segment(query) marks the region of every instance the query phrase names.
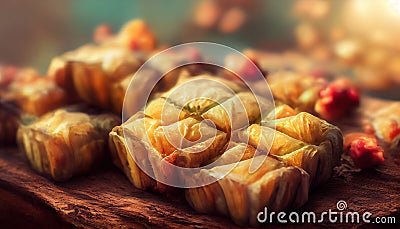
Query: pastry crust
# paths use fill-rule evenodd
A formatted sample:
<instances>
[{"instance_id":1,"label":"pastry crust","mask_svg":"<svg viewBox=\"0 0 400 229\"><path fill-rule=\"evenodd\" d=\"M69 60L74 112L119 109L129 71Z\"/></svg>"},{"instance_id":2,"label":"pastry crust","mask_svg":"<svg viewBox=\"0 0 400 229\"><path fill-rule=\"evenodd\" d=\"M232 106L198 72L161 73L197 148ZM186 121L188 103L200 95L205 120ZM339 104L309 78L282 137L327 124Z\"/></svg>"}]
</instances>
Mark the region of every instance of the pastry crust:
<instances>
[{"instance_id":1,"label":"pastry crust","mask_svg":"<svg viewBox=\"0 0 400 229\"><path fill-rule=\"evenodd\" d=\"M27 113L31 115L39 116L44 114L50 111L65 105L72 101L68 98L67 94L62 88L58 87L54 81L50 78L42 77L38 75L32 75L32 73L26 72L22 70L20 74L27 74L25 75L20 75L3 90L0 89L0 93L1 99L5 101L9 101L15 103L20 108L22 112Z\"/></svg>"},{"instance_id":2,"label":"pastry crust","mask_svg":"<svg viewBox=\"0 0 400 229\"><path fill-rule=\"evenodd\" d=\"M209 214L216 213L230 217L236 223L240 225L247 225L258 226L257 218L257 214L266 207L272 211L278 211L289 208L297 208L303 205L308 199L309 177L307 173L298 167L288 166L283 162L270 157L259 156L239 162L236 166L230 164L202 170L191 179L213 179L217 182L202 187L187 189L186 194L186 198L191 206L196 210L200 212ZM250 163L263 163L254 173L249 173ZM221 178L219 177L228 174Z\"/></svg>"},{"instance_id":3,"label":"pastry crust","mask_svg":"<svg viewBox=\"0 0 400 229\"><path fill-rule=\"evenodd\" d=\"M275 99L280 101L294 108L296 108L302 111L313 113L315 105L319 97L319 91L324 87L326 83L323 78L316 78L308 75L300 74L295 72L283 71L278 72L268 76L267 80L272 93Z\"/></svg>"},{"instance_id":4,"label":"pastry crust","mask_svg":"<svg viewBox=\"0 0 400 229\"><path fill-rule=\"evenodd\" d=\"M135 186L142 189L148 189L157 190L159 183L150 182L150 185L142 185L143 182L149 184L149 174L145 174L138 168L133 159L133 155L128 151L135 148L135 159L140 161L141 166L146 166L155 177L160 176L158 181L170 179L164 175L171 172L164 170L161 161L165 161L183 167L199 167L200 165L207 164L214 158L220 154L227 141L226 134L211 127L195 118L190 117L166 126L162 126L160 120L154 119L142 113L138 113L130 118L127 122L120 126L115 127L110 133L110 142L114 144L110 146L114 163L119 167L123 167L126 174L130 176ZM129 142L123 140L125 135ZM132 144L130 148L126 144ZM130 163L127 168L127 161Z\"/></svg>"},{"instance_id":5,"label":"pastry crust","mask_svg":"<svg viewBox=\"0 0 400 229\"><path fill-rule=\"evenodd\" d=\"M185 82L180 83L167 92L161 95L168 99L172 103L178 106L183 107L189 111L196 114L200 114L209 109L230 98L234 95L234 91L228 87L221 83L212 79L207 79L194 77L194 78Z\"/></svg>"},{"instance_id":6,"label":"pastry crust","mask_svg":"<svg viewBox=\"0 0 400 229\"><path fill-rule=\"evenodd\" d=\"M266 206L270 209L281 210L300 207L307 201L309 189L327 181L331 175L333 167L338 163L342 149L342 135L338 128L308 113L299 113L287 105L279 103L278 110L267 110L268 115L262 118L260 106L256 101L256 97L245 90L237 92L221 87L218 83L211 85L193 77L193 79L184 79L185 84L179 84L163 94L167 98L158 98L150 102L143 111L136 114L119 127L114 128L110 135L110 142L114 142L113 156L115 164L121 168L136 187L147 190L154 190L158 192L168 192L172 188L164 184L175 184L179 181L193 188L186 188L186 199L194 209L200 212L221 214L232 218L237 224L258 226L256 214ZM197 168L190 175L176 169L180 168ZM137 164L147 166L149 174L145 174ZM209 185L198 187L196 183L210 180ZM136 150L130 154L127 147L130 143ZM239 121L230 123L231 116L237 116ZM258 165L253 173L249 170L252 165ZM242 119L249 119L249 123L244 123ZM125 142L121 130L125 130ZM242 104L243 109L239 109L237 104Z\"/></svg>"},{"instance_id":7,"label":"pastry crust","mask_svg":"<svg viewBox=\"0 0 400 229\"><path fill-rule=\"evenodd\" d=\"M162 125L168 125L177 122L186 118L190 116L190 112L188 111L184 108L180 108L171 103L165 98L159 98L152 101L145 107L144 112L147 115L155 119L161 120Z\"/></svg>"},{"instance_id":8,"label":"pastry crust","mask_svg":"<svg viewBox=\"0 0 400 229\"><path fill-rule=\"evenodd\" d=\"M25 153L32 167L37 171L57 181L65 181L76 175L88 172L92 168L98 166L106 158L107 136L112 127L120 123L120 119L113 115L104 114L96 115L90 115L80 112L71 112L63 109L59 109L44 116L30 124L20 126L17 136L17 141L21 150Z\"/></svg>"},{"instance_id":9,"label":"pastry crust","mask_svg":"<svg viewBox=\"0 0 400 229\"><path fill-rule=\"evenodd\" d=\"M205 112L202 116L204 119L208 119L214 122L215 125L221 130L227 132L233 131L244 127L255 122L256 120L260 119L262 112L272 108L272 104L270 104L264 99L260 97L258 98L249 92L241 92L223 102L219 105L212 108Z\"/></svg>"},{"instance_id":10,"label":"pastry crust","mask_svg":"<svg viewBox=\"0 0 400 229\"><path fill-rule=\"evenodd\" d=\"M48 70L48 75L71 95L78 95L80 99L89 104L110 110L119 108L113 108L111 102L111 94L112 84L116 84L121 80L134 73L140 66L142 62L135 54L128 49L116 46L85 45L75 50L53 59Z\"/></svg>"},{"instance_id":11,"label":"pastry crust","mask_svg":"<svg viewBox=\"0 0 400 229\"><path fill-rule=\"evenodd\" d=\"M289 154L284 150L276 151L273 146L269 152L279 156L290 164L303 168L310 174L311 182L311 186L314 187L326 182L331 176L333 167L339 163L340 157L343 150L343 137L341 131L336 127L323 120L305 112L302 112L296 115L281 119L262 122L262 126L271 126L275 127L277 131L275 135L274 142L277 141L288 142L281 139L281 133L306 144L291 144L291 147L298 146L296 149L289 150ZM250 135L250 139L251 139L258 135ZM277 143L278 145L282 145L284 143ZM292 143L296 141L288 141ZM262 135L267 137L269 135ZM284 154L280 152L285 152Z\"/></svg>"}]
</instances>

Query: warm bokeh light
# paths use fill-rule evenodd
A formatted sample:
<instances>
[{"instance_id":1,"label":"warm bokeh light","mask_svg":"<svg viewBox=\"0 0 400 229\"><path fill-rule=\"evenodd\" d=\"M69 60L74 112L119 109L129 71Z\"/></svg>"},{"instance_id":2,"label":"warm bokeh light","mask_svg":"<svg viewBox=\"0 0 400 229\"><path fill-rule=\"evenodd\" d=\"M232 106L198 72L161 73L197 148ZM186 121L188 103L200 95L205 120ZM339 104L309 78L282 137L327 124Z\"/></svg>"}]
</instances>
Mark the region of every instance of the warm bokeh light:
<instances>
[{"instance_id":1,"label":"warm bokeh light","mask_svg":"<svg viewBox=\"0 0 400 229\"><path fill-rule=\"evenodd\" d=\"M400 1L398 0L387 0L387 7L388 9L393 15L398 16L400 17Z\"/></svg>"}]
</instances>

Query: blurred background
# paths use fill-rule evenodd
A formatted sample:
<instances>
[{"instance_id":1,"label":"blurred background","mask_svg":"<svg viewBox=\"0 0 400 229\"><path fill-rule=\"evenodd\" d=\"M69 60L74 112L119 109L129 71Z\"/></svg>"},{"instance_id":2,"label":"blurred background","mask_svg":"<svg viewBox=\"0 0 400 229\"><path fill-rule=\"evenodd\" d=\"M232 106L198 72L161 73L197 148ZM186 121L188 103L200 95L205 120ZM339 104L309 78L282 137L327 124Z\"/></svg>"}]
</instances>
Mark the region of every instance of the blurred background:
<instances>
[{"instance_id":1,"label":"blurred background","mask_svg":"<svg viewBox=\"0 0 400 229\"><path fill-rule=\"evenodd\" d=\"M93 30L100 24L109 24L116 32L125 22L135 18L143 18L156 35L160 44L172 45L190 41L211 41L227 45L240 50L250 48L276 53L295 52L318 63L322 61L331 63L340 64L341 74L357 79L360 85L368 89L371 93L390 98L399 98L400 72L400 10L400 0L338 0L334 1L320 0L212 0L192 1L170 0L168 2L159 0L101 0L70 0L66 1L38 0L0 0L0 64L35 67L44 75L52 57L78 47L93 40Z\"/></svg>"},{"instance_id":2,"label":"blurred background","mask_svg":"<svg viewBox=\"0 0 400 229\"><path fill-rule=\"evenodd\" d=\"M105 23L117 30L127 21L134 18L143 18L155 32L160 43L167 44L174 44L187 41L213 41L233 46L239 49L247 47L257 47L259 43L276 43L281 46L291 40L291 34L295 24L295 19L291 17L290 6L294 1L290 0L278 2L272 1L219 1L226 5L234 4L239 8L245 10L245 17L249 17L250 22L233 32L226 34L211 25L199 26L195 17L211 21L217 12L225 10L226 6L216 9L206 6L210 1L204 1L205 6L201 6L202 1L189 1L173 0L167 2L156 0L121 0L117 1L107 0L100 1L94 0L73 0L63 1L41 0L0 0L0 61L6 64L12 64L21 66L30 65L37 67L43 72L46 68L51 58L66 51L77 47L92 40L93 31L97 25ZM204 7L203 12L196 12L196 7ZM198 22L204 24L208 22Z\"/></svg>"}]
</instances>

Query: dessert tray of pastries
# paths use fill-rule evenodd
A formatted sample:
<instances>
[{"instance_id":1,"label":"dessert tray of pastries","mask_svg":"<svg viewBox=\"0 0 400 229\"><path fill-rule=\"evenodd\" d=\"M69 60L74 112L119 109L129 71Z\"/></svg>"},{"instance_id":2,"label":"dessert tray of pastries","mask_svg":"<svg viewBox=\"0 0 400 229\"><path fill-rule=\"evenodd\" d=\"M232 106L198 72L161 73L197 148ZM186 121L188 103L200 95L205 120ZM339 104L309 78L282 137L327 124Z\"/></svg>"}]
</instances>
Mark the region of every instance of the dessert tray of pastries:
<instances>
[{"instance_id":1,"label":"dessert tray of pastries","mask_svg":"<svg viewBox=\"0 0 400 229\"><path fill-rule=\"evenodd\" d=\"M386 102L361 95L357 87L347 78L332 79L328 77L312 75L312 71L276 70L277 66L288 64L295 70L297 63L305 63L300 54L273 55L254 50L245 50L244 54L261 70L274 98L269 100L249 88L231 72L219 67L202 64L186 65L169 72L156 84L144 106L135 103L146 92L140 85L129 87L131 80L145 61L166 47L157 44L154 34L142 20L134 20L125 24L118 33L95 34L95 41L51 59L47 75L42 77L35 69L0 66L0 140L1 144L0 171L2 184L42 201L73 226L95 227L138 226L178 227L192 224L205 227L261 226L256 215L266 207L272 211L320 210L333 206L341 196L357 209L362 207L357 198L373 201L374 197L391 196L399 201L399 171L400 111L398 102ZM189 58L199 61L203 58L198 51L188 49L185 54L175 53L146 72L148 79ZM233 64L234 71L252 76L246 63ZM134 111L121 120L121 115L126 107ZM376 192L368 193L368 184L376 188ZM384 183L394 185L392 190L383 188ZM384 208L389 212L396 208L395 204ZM192 169L190 175L179 168ZM95 33L101 33L105 29L100 27ZM131 98L127 104L125 94ZM185 184L178 188L176 183ZM206 181L205 185L195 185Z\"/></svg>"}]
</instances>

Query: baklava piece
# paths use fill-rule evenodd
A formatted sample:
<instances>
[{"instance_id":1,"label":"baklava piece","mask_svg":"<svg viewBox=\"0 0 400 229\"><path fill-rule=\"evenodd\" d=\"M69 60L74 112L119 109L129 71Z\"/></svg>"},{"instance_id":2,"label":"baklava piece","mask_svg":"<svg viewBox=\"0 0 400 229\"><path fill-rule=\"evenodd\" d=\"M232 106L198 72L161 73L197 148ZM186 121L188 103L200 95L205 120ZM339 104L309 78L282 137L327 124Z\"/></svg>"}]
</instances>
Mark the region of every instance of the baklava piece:
<instances>
[{"instance_id":1,"label":"baklava piece","mask_svg":"<svg viewBox=\"0 0 400 229\"><path fill-rule=\"evenodd\" d=\"M112 128L120 123L120 119L116 116L108 114L91 114L63 109L58 109L41 117L37 120L29 124L20 126L17 136L17 141L20 148L26 155L32 167L38 172L52 178L56 181L64 181L69 179L74 176L88 172L93 168L100 165L106 158L108 145L107 137L109 132Z\"/></svg>"}]
</instances>

